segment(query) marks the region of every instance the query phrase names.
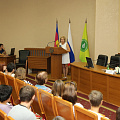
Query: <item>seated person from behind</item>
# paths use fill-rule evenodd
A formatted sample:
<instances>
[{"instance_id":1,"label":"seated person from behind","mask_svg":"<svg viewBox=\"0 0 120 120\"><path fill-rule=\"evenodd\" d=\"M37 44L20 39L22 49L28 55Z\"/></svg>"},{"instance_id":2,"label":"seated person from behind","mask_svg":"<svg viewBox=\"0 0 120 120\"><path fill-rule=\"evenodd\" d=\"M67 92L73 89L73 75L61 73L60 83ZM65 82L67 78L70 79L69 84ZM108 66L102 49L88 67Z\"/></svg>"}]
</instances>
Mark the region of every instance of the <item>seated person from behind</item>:
<instances>
[{"instance_id":1,"label":"seated person from behind","mask_svg":"<svg viewBox=\"0 0 120 120\"><path fill-rule=\"evenodd\" d=\"M76 89L73 83L74 82L67 82L65 85L65 89L63 94L62 99L66 100L72 103L73 105L73 112L75 116L74 105L76 105L80 107L84 108L82 104L78 103L77 102L77 94Z\"/></svg>"},{"instance_id":2,"label":"seated person from behind","mask_svg":"<svg viewBox=\"0 0 120 120\"><path fill-rule=\"evenodd\" d=\"M120 120L120 106L116 111L116 120Z\"/></svg>"},{"instance_id":3,"label":"seated person from behind","mask_svg":"<svg viewBox=\"0 0 120 120\"><path fill-rule=\"evenodd\" d=\"M22 80L25 80L26 78L26 72L25 68L21 67L20 67L16 70L15 74L15 78Z\"/></svg>"},{"instance_id":4,"label":"seated person from behind","mask_svg":"<svg viewBox=\"0 0 120 120\"><path fill-rule=\"evenodd\" d=\"M7 64L7 68L5 72L6 75L11 75L9 76L15 77L14 70L15 72L15 68L16 68L14 63L11 62Z\"/></svg>"},{"instance_id":5,"label":"seated person from behind","mask_svg":"<svg viewBox=\"0 0 120 120\"><path fill-rule=\"evenodd\" d=\"M66 120L64 118L60 116L56 116L56 117L52 119L54 120Z\"/></svg>"},{"instance_id":6,"label":"seated person from behind","mask_svg":"<svg viewBox=\"0 0 120 120\"><path fill-rule=\"evenodd\" d=\"M10 100L12 92L12 87L7 85L0 85L0 109L6 113L7 114L8 114L10 110L11 110L13 106L8 103L9 101L10 103Z\"/></svg>"},{"instance_id":7,"label":"seated person from behind","mask_svg":"<svg viewBox=\"0 0 120 120\"><path fill-rule=\"evenodd\" d=\"M103 102L103 95L100 91L94 90L92 90L88 97L89 97L89 102L90 100L91 107L90 111L92 111L92 112L97 114L98 116L98 120L101 120L101 117L105 116L99 113L99 109L101 106Z\"/></svg>"},{"instance_id":8,"label":"seated person from behind","mask_svg":"<svg viewBox=\"0 0 120 120\"><path fill-rule=\"evenodd\" d=\"M51 89L50 88L45 86L45 84L48 80L48 76L47 72L43 71L41 72L40 72L36 75L36 79L37 83L35 86L39 88L37 89L41 89L51 93Z\"/></svg>"},{"instance_id":9,"label":"seated person from behind","mask_svg":"<svg viewBox=\"0 0 120 120\"><path fill-rule=\"evenodd\" d=\"M0 44L0 55L5 55L6 53L5 48L4 50L3 44Z\"/></svg>"},{"instance_id":10,"label":"seated person from behind","mask_svg":"<svg viewBox=\"0 0 120 120\"><path fill-rule=\"evenodd\" d=\"M52 94L55 96L62 97L63 96L64 88L64 82L61 80L57 80L53 83L52 90Z\"/></svg>"},{"instance_id":11,"label":"seated person from behind","mask_svg":"<svg viewBox=\"0 0 120 120\"><path fill-rule=\"evenodd\" d=\"M15 78L16 78L23 81L28 84L33 85L33 84L26 80L26 72L25 68L21 67L20 67L16 70L15 74Z\"/></svg>"},{"instance_id":12,"label":"seated person from behind","mask_svg":"<svg viewBox=\"0 0 120 120\"><path fill-rule=\"evenodd\" d=\"M10 116L16 120L36 120L36 118L33 112L32 112L30 107L33 102L33 101L35 98L35 92L33 88L34 87L29 86L25 86L23 87L22 87L19 93L19 95L21 103L18 105L14 106L8 114L8 116Z\"/></svg>"}]
</instances>

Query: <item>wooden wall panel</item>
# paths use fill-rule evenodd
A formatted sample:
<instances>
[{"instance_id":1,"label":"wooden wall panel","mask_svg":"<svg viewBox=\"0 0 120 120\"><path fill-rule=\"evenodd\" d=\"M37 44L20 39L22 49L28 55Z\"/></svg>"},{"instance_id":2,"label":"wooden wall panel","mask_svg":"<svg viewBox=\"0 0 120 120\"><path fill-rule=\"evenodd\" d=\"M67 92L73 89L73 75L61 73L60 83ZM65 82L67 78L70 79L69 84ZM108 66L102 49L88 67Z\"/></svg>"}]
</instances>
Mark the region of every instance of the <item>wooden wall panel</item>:
<instances>
[{"instance_id":1,"label":"wooden wall panel","mask_svg":"<svg viewBox=\"0 0 120 120\"><path fill-rule=\"evenodd\" d=\"M105 75L94 72L92 72L92 90L96 90L100 91L103 95L103 99L106 100L107 100L107 86L106 88L107 84L107 76Z\"/></svg>"},{"instance_id":2,"label":"wooden wall panel","mask_svg":"<svg viewBox=\"0 0 120 120\"><path fill-rule=\"evenodd\" d=\"M80 88L77 89L81 91L88 94L90 91L90 71L82 69L80 71Z\"/></svg>"}]
</instances>

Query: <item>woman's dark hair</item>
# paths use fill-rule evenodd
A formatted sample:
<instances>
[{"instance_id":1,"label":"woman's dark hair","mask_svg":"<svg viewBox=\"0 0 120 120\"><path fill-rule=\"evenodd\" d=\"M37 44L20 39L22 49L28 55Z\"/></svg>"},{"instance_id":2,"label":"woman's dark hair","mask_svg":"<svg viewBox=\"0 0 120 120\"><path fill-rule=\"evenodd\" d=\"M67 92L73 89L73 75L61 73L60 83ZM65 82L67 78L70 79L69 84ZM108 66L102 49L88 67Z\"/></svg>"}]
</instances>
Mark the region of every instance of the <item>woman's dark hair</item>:
<instances>
[{"instance_id":1,"label":"woman's dark hair","mask_svg":"<svg viewBox=\"0 0 120 120\"><path fill-rule=\"evenodd\" d=\"M8 85L0 85L0 102L3 102L9 99L9 98L12 93L12 87Z\"/></svg>"},{"instance_id":2,"label":"woman's dark hair","mask_svg":"<svg viewBox=\"0 0 120 120\"><path fill-rule=\"evenodd\" d=\"M69 81L64 83L67 84L74 85L75 89L76 92L77 90L77 83L74 81Z\"/></svg>"},{"instance_id":3,"label":"woman's dark hair","mask_svg":"<svg viewBox=\"0 0 120 120\"><path fill-rule=\"evenodd\" d=\"M14 68L15 69L16 68L14 63L11 62L7 64L7 70L8 72L12 72Z\"/></svg>"},{"instance_id":4,"label":"woman's dark hair","mask_svg":"<svg viewBox=\"0 0 120 120\"><path fill-rule=\"evenodd\" d=\"M120 106L116 111L116 120L120 120Z\"/></svg>"},{"instance_id":5,"label":"woman's dark hair","mask_svg":"<svg viewBox=\"0 0 120 120\"><path fill-rule=\"evenodd\" d=\"M62 97L63 96L64 88L64 82L61 80L56 80L53 84L52 89L52 93L54 96L58 96Z\"/></svg>"},{"instance_id":6,"label":"woman's dark hair","mask_svg":"<svg viewBox=\"0 0 120 120\"><path fill-rule=\"evenodd\" d=\"M35 93L35 91L33 87L31 86L25 86L21 88L19 94L21 103L22 102L29 102L32 98Z\"/></svg>"},{"instance_id":7,"label":"woman's dark hair","mask_svg":"<svg viewBox=\"0 0 120 120\"><path fill-rule=\"evenodd\" d=\"M77 101L77 93L76 93L74 85L70 84L65 84L65 90L62 97L63 99L68 101L71 102L72 102L73 106Z\"/></svg>"},{"instance_id":8,"label":"woman's dark hair","mask_svg":"<svg viewBox=\"0 0 120 120\"><path fill-rule=\"evenodd\" d=\"M44 85L45 84L45 80L49 77L48 76L47 72L43 71L41 72L39 72L36 76L36 80L39 85Z\"/></svg>"}]
</instances>

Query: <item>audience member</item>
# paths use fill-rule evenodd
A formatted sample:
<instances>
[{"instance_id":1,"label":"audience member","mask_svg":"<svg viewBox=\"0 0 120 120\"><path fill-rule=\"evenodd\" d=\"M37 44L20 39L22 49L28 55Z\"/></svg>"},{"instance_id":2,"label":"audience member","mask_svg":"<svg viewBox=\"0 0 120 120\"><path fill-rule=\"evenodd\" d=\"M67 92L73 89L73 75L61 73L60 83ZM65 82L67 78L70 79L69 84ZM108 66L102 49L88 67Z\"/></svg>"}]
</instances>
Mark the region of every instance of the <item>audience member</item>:
<instances>
[{"instance_id":1,"label":"audience member","mask_svg":"<svg viewBox=\"0 0 120 120\"><path fill-rule=\"evenodd\" d=\"M26 72L25 68L21 67L20 67L16 70L15 74L15 78L22 80L25 80L26 78Z\"/></svg>"},{"instance_id":2,"label":"audience member","mask_svg":"<svg viewBox=\"0 0 120 120\"><path fill-rule=\"evenodd\" d=\"M83 105L79 103L77 103L77 96L76 89L73 83L71 82L69 82L65 84L65 89L62 97L63 99L68 101L72 103L73 105L73 112L75 116L74 108L74 104L75 105L79 106L83 108Z\"/></svg>"},{"instance_id":3,"label":"audience member","mask_svg":"<svg viewBox=\"0 0 120 120\"><path fill-rule=\"evenodd\" d=\"M48 76L47 72L43 71L41 72L40 72L36 75L36 79L37 83L35 86L39 88L37 89L41 89L51 93L51 89L50 88L45 86L45 84L48 80Z\"/></svg>"},{"instance_id":4,"label":"audience member","mask_svg":"<svg viewBox=\"0 0 120 120\"><path fill-rule=\"evenodd\" d=\"M60 116L56 116L53 120L66 120L64 118Z\"/></svg>"},{"instance_id":5,"label":"audience member","mask_svg":"<svg viewBox=\"0 0 120 120\"><path fill-rule=\"evenodd\" d=\"M5 47L4 49L3 44L0 44L0 55L5 55L6 54Z\"/></svg>"},{"instance_id":6,"label":"audience member","mask_svg":"<svg viewBox=\"0 0 120 120\"><path fill-rule=\"evenodd\" d=\"M116 111L116 120L120 120L120 106Z\"/></svg>"},{"instance_id":7,"label":"audience member","mask_svg":"<svg viewBox=\"0 0 120 120\"><path fill-rule=\"evenodd\" d=\"M15 77L15 74L14 73L16 68L14 63L11 62L7 64L7 68L5 74L9 75L13 77Z\"/></svg>"},{"instance_id":8,"label":"audience member","mask_svg":"<svg viewBox=\"0 0 120 120\"><path fill-rule=\"evenodd\" d=\"M64 88L64 82L61 80L57 80L53 83L52 90L52 94L55 96L62 97L63 96Z\"/></svg>"},{"instance_id":9,"label":"audience member","mask_svg":"<svg viewBox=\"0 0 120 120\"><path fill-rule=\"evenodd\" d=\"M103 96L101 92L96 90L92 90L88 97L89 97L90 102L91 106L90 112L91 110L92 112L97 114L98 116L98 120L101 120L101 117L103 117L103 115L99 113L99 108L101 107L103 100Z\"/></svg>"},{"instance_id":10,"label":"audience member","mask_svg":"<svg viewBox=\"0 0 120 120\"><path fill-rule=\"evenodd\" d=\"M26 86L22 87L19 93L19 95L21 103L20 104L13 107L8 114L8 116L10 116L16 120L36 120L36 118L33 112L31 112L31 108L30 107L35 97L35 92L33 88L34 87L29 86Z\"/></svg>"},{"instance_id":11,"label":"audience member","mask_svg":"<svg viewBox=\"0 0 120 120\"><path fill-rule=\"evenodd\" d=\"M11 110L13 106L8 103L9 101L10 103L10 100L12 92L12 87L7 85L0 85L0 109L6 113L7 114L8 114L10 110Z\"/></svg>"}]
</instances>

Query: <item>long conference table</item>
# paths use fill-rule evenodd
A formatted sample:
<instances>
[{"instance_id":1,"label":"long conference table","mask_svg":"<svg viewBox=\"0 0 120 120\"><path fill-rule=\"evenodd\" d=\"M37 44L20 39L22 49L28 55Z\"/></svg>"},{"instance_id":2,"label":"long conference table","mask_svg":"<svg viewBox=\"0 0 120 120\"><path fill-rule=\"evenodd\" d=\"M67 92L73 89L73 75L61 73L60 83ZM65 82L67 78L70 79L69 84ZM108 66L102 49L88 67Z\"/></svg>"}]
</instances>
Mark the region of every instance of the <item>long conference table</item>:
<instances>
[{"instance_id":1,"label":"long conference table","mask_svg":"<svg viewBox=\"0 0 120 120\"><path fill-rule=\"evenodd\" d=\"M90 90L96 90L101 91L103 95L103 99L108 102L116 105L120 106L120 74L115 74L113 75L105 73L102 69L106 69L107 68L102 66L96 65L94 65L94 68L87 68L83 66L86 66L86 63L80 62L73 62L75 63L71 63L71 78L73 82L74 80L77 84L78 90L87 94L88 94L92 91Z\"/></svg>"}]
</instances>

